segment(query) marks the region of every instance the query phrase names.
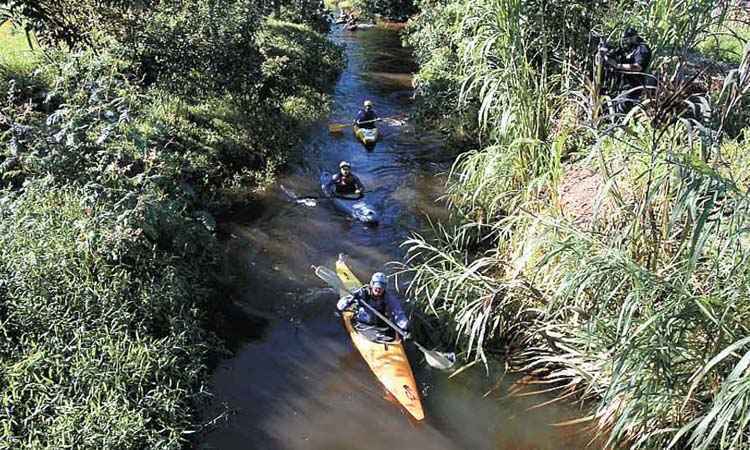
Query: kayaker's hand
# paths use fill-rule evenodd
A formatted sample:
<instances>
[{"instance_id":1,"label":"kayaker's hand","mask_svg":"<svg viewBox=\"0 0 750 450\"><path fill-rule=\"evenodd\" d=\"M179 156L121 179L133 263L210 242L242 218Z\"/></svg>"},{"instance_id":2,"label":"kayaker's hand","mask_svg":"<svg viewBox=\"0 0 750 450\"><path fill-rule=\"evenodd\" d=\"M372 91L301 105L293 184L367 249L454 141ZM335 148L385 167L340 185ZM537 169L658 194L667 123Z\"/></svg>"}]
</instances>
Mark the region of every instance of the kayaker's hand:
<instances>
[{"instance_id":1,"label":"kayaker's hand","mask_svg":"<svg viewBox=\"0 0 750 450\"><path fill-rule=\"evenodd\" d=\"M357 189L356 191L355 189L355 194L357 195L361 195L362 193L363 192L359 189Z\"/></svg>"},{"instance_id":2,"label":"kayaker's hand","mask_svg":"<svg viewBox=\"0 0 750 450\"><path fill-rule=\"evenodd\" d=\"M402 330L403 333L402 336L404 340L407 340L411 338L411 334L410 332L406 330Z\"/></svg>"}]
</instances>

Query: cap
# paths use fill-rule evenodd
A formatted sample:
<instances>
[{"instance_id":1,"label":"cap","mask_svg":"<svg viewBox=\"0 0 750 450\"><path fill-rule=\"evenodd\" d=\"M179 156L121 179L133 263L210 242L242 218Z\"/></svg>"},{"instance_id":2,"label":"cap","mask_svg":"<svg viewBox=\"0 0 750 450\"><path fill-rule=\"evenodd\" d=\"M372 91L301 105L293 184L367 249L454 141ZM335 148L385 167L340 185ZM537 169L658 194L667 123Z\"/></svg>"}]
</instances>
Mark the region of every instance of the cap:
<instances>
[{"instance_id":1,"label":"cap","mask_svg":"<svg viewBox=\"0 0 750 450\"><path fill-rule=\"evenodd\" d=\"M366 100L364 101L364 105L365 107L369 106L373 106L373 102L370 100Z\"/></svg>"},{"instance_id":2,"label":"cap","mask_svg":"<svg viewBox=\"0 0 750 450\"><path fill-rule=\"evenodd\" d=\"M341 161L339 165L340 168L347 167L351 167L350 163L346 161Z\"/></svg>"}]
</instances>

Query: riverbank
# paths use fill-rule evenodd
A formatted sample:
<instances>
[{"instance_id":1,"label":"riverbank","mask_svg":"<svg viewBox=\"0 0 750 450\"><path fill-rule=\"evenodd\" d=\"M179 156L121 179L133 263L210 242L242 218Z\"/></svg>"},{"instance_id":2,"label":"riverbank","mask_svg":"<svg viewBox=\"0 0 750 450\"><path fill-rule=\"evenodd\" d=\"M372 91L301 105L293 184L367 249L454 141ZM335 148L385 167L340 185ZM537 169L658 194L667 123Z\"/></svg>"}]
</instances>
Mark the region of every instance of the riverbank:
<instances>
[{"instance_id":1,"label":"riverbank","mask_svg":"<svg viewBox=\"0 0 750 450\"><path fill-rule=\"evenodd\" d=\"M218 9L162 1L151 8L132 12L142 18L127 29L109 29L106 19L95 38L69 43L55 43L57 23L38 23L46 57L19 65L3 60L2 85L7 88L2 107L3 148L0 152L0 329L0 394L5 406L0 413L1 441L11 448L182 448L190 435L203 426L195 415L209 396L204 387L211 360L223 351L227 331L228 280L222 278L216 217L232 205L244 204L268 186L301 138L299 131L326 112L331 85L343 65L343 52L311 27L270 18L252 2L234 2ZM122 45L131 38L126 32L138 32L140 46ZM244 321L243 326L263 326Z\"/></svg>"},{"instance_id":2,"label":"riverbank","mask_svg":"<svg viewBox=\"0 0 750 450\"><path fill-rule=\"evenodd\" d=\"M748 441L747 428L743 425L748 345L747 264L750 247L745 227L750 219L747 207L747 53L736 71L709 75L682 56L699 54L715 38L705 30L722 29L732 11L710 7L700 14L685 6L656 2L640 5L597 7L579 2L539 5L517 1L474 2L452 1L426 5L408 28L421 68L416 80L423 120L466 142L474 149L458 157L445 191L453 216L408 240L407 270L414 279L409 292L474 360L486 361L494 354L504 354L516 370L538 376L560 400L590 401L582 419L604 438L606 446L629 448L736 448ZM654 51L650 69L657 77L657 89L626 117L606 108L617 94L593 82L595 45L589 31L615 37L633 22Z\"/></svg>"}]
</instances>

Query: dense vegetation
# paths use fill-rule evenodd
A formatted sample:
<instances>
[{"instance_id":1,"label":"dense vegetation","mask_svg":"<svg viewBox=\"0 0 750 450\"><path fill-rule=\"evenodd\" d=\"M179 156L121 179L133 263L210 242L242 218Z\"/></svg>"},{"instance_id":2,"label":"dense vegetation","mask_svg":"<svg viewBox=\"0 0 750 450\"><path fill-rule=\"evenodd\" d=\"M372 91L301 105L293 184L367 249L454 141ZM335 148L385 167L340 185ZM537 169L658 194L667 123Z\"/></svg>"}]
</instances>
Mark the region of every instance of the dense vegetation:
<instances>
[{"instance_id":1,"label":"dense vegetation","mask_svg":"<svg viewBox=\"0 0 750 450\"><path fill-rule=\"evenodd\" d=\"M330 9L338 9L353 12L360 17L371 18L380 18L388 20L405 21L418 11L417 7L414 1L410 0L326 0L326 3Z\"/></svg>"},{"instance_id":2,"label":"dense vegetation","mask_svg":"<svg viewBox=\"0 0 750 450\"><path fill-rule=\"evenodd\" d=\"M610 446L625 448L748 448L750 444L750 226L750 149L746 95L750 89L750 56L735 52L742 45L743 16L732 10L733 3L704 0L659 1L422 0L421 13L411 21L409 39L422 66L417 78L423 120L438 125L469 149L456 162L446 191L453 220L408 241L408 267L415 279L409 290L425 309L447 324L469 358L485 359L491 353L506 354L515 368L538 375L560 399L584 399L591 409L586 418ZM617 37L629 24L636 27L654 50L653 69L659 88L626 116L612 114L610 93L600 89L594 32ZM709 59L724 58L742 62L735 67ZM722 51L734 48L735 56Z\"/></svg>"},{"instance_id":3,"label":"dense vegetation","mask_svg":"<svg viewBox=\"0 0 750 450\"><path fill-rule=\"evenodd\" d=\"M214 215L232 204L249 201L253 192L266 186L298 140L294 131L326 110L328 89L342 67L343 53L318 32L326 24L318 2L257 2L248 0L131 2L75 2L12 2L2 10L17 26L2 25L4 54L0 64L0 85L4 92L0 115L0 249L0 448L180 448L198 427L194 414L205 394L208 355L222 344L211 330L212 315L226 300L213 273L219 257ZM29 30L30 41L44 46L29 52L23 27ZM288 22L305 17L308 24Z\"/></svg>"}]
</instances>

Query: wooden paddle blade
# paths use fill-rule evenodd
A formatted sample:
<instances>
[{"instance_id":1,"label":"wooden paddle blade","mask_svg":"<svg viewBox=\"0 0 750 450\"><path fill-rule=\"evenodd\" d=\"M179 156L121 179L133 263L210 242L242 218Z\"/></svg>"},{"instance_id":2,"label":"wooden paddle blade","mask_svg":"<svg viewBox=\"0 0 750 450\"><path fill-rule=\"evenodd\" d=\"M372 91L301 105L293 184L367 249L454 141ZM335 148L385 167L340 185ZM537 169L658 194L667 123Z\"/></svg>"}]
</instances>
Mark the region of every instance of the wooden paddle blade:
<instances>
[{"instance_id":1,"label":"wooden paddle blade","mask_svg":"<svg viewBox=\"0 0 750 450\"><path fill-rule=\"evenodd\" d=\"M329 124L329 132L334 133L343 133L346 129L350 127L352 125L344 124Z\"/></svg>"}]
</instances>

